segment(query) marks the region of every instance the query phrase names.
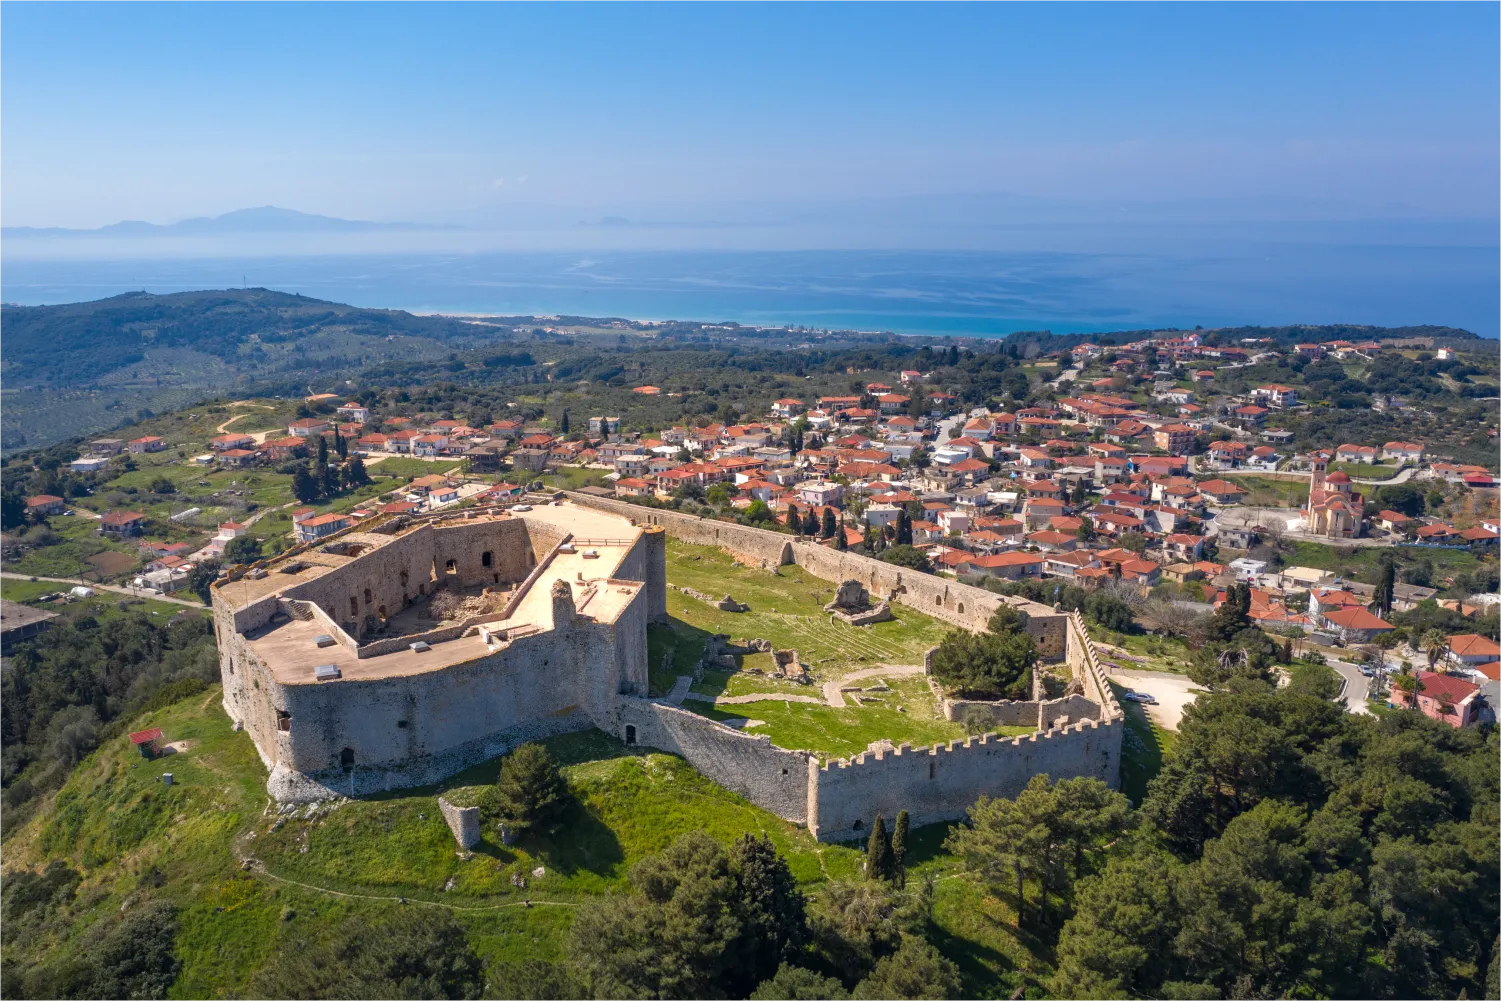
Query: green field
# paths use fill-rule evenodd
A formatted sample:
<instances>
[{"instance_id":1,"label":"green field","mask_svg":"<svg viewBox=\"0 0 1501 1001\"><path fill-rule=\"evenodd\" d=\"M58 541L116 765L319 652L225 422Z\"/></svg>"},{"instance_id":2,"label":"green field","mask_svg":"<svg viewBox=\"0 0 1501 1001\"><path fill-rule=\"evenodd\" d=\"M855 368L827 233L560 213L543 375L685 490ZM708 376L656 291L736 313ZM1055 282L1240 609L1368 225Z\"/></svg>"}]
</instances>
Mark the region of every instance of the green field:
<instances>
[{"instance_id":1,"label":"green field","mask_svg":"<svg viewBox=\"0 0 1501 1001\"><path fill-rule=\"evenodd\" d=\"M216 688L135 720L131 727L162 726L169 740L189 740L189 751L152 762L142 759L123 737L116 737L84 761L57 796L5 842L5 869L38 868L59 858L82 870L85 880L73 902L25 940L7 939L6 962L26 965L59 963L89 940L91 927L144 895L164 896L180 906L177 951L183 967L169 997L244 996L254 972L278 950L302 948L340 920L369 918L401 906L444 907L463 925L476 951L491 965L530 958L559 959L575 909L620 886L633 862L689 831L705 831L725 843L745 832L766 832L782 852L805 893L817 895L828 881L859 878L860 850L817 843L803 830L767 813L708 781L676 757L627 748L595 730L551 740L576 801L560 834L503 846L487 823L484 841L469 858L460 857L437 809L435 789L408 790L296 812L280 823L264 792L265 772L246 733L232 731ZM913 831L911 879L934 877L933 939L964 971L966 997L1006 996L1051 974L1050 963L1026 935L1018 937L1010 910L963 876L941 848L945 824ZM497 769L493 761L444 785L454 797L479 796ZM509 882L515 872L525 872L531 884L523 890ZM253 871L241 870L243 856L259 860ZM160 783L166 770L175 775L172 787Z\"/></svg>"},{"instance_id":2,"label":"green field","mask_svg":"<svg viewBox=\"0 0 1501 1001\"><path fill-rule=\"evenodd\" d=\"M1279 507L1302 507L1307 500L1310 482L1307 478L1297 479L1285 479L1249 474L1225 473L1222 478L1242 486L1247 492L1242 503L1252 506Z\"/></svg>"},{"instance_id":3,"label":"green field","mask_svg":"<svg viewBox=\"0 0 1501 1001\"><path fill-rule=\"evenodd\" d=\"M668 583L688 587L718 597L727 593L751 608L745 613L724 612L669 587L668 610L674 620L703 633L722 633L735 638L766 638L778 649L793 648L821 682L853 669L884 664L920 664L926 651L937 644L949 627L932 618L903 606L892 606L897 620L859 628L831 622L822 607L834 598L835 585L793 565L769 572L737 564L733 557L713 547L688 545L670 539L668 545Z\"/></svg>"},{"instance_id":4,"label":"green field","mask_svg":"<svg viewBox=\"0 0 1501 1001\"><path fill-rule=\"evenodd\" d=\"M728 593L751 609L742 613L725 612L676 590L668 589L669 627L656 627L649 652L654 694L669 690L677 674L689 673L699 659L709 635L720 632L737 642L764 637L778 649L794 648L812 677L812 685L767 677L775 668L770 654L756 653L736 656L738 670L707 670L691 690L709 696L742 696L762 693L820 697L822 685L855 670L921 664L926 651L938 643L948 628L937 620L902 606L894 607L897 620L860 628L831 620L821 607L833 598L834 586L793 565L770 572L737 564L733 557L713 547L690 545L668 540L668 581L716 596ZM763 722L748 731L769 736L776 745L840 758L864 751L870 742L880 739L923 745L965 737L964 726L940 718L934 696L922 676L892 674L884 679L894 691L874 697L872 704L841 708L771 699L716 707L697 700L684 701L683 707L717 719L751 719ZM877 675L850 684L875 685ZM671 650L671 667L664 659Z\"/></svg>"},{"instance_id":5,"label":"green field","mask_svg":"<svg viewBox=\"0 0 1501 1001\"><path fill-rule=\"evenodd\" d=\"M1340 572L1345 578L1364 583L1376 582L1381 554L1395 553L1399 567L1409 567L1422 563L1429 563L1433 566L1434 587L1443 588L1442 578L1453 573L1472 573L1481 563L1481 558L1468 551L1429 548L1368 546L1362 547L1341 547L1300 541L1292 543L1292 553L1284 555L1284 562L1290 566L1304 566Z\"/></svg>"},{"instance_id":6,"label":"green field","mask_svg":"<svg viewBox=\"0 0 1501 1001\"><path fill-rule=\"evenodd\" d=\"M1376 480L1385 480L1394 478L1401 469L1395 465L1382 465L1345 462L1335 462L1330 464L1329 471L1341 470L1353 478Z\"/></svg>"}]
</instances>

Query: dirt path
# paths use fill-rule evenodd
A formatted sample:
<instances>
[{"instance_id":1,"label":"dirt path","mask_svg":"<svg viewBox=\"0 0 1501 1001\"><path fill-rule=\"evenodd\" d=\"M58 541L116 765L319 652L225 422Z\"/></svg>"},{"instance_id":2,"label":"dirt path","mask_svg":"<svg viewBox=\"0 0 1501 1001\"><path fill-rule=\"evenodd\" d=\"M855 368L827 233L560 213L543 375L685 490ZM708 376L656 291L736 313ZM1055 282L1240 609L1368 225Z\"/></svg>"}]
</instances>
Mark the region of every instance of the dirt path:
<instances>
[{"instance_id":1,"label":"dirt path","mask_svg":"<svg viewBox=\"0 0 1501 1001\"><path fill-rule=\"evenodd\" d=\"M814 704L823 705L825 700L817 697L788 693L772 692L730 696L714 696L689 692L682 699L703 702L710 702L717 706L722 705L737 705L765 701L778 701Z\"/></svg>"},{"instance_id":2,"label":"dirt path","mask_svg":"<svg viewBox=\"0 0 1501 1001\"><path fill-rule=\"evenodd\" d=\"M98 591L107 591L127 596L177 604L205 611L207 607L199 602L176 598L167 595L145 594L127 587L90 582L83 582L81 586L85 586ZM28 575L9 572L0 572L0 578L44 581L79 586L81 581L75 579Z\"/></svg>"},{"instance_id":3,"label":"dirt path","mask_svg":"<svg viewBox=\"0 0 1501 1001\"><path fill-rule=\"evenodd\" d=\"M234 854L237 861L249 871L260 877L311 891L348 899L360 899L426 906L465 912L481 912L515 908L527 908L535 906L578 906L573 902L531 899L500 904L473 906L457 905L408 897L353 893L341 891L302 882L274 874L267 869L265 863L248 854L244 849L246 839L243 833L234 841Z\"/></svg>"},{"instance_id":4,"label":"dirt path","mask_svg":"<svg viewBox=\"0 0 1501 1001\"><path fill-rule=\"evenodd\" d=\"M923 674L925 669L922 665L889 665L857 670L846 674L837 679L826 682L823 687L824 703L835 708L845 708L846 702L841 687L847 683L867 678L886 676L907 676Z\"/></svg>"}]
</instances>

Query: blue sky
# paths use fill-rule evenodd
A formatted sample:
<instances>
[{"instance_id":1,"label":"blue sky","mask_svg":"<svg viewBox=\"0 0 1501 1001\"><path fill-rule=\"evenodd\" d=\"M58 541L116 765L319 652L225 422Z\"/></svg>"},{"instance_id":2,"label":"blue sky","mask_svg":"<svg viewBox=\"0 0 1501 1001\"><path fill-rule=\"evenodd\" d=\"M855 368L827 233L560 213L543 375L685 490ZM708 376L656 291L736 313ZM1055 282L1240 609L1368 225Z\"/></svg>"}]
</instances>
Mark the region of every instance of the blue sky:
<instances>
[{"instance_id":1,"label":"blue sky","mask_svg":"<svg viewBox=\"0 0 1501 1001\"><path fill-rule=\"evenodd\" d=\"M830 200L990 192L1079 200L1261 199L1409 206L1421 216L1495 218L1499 143L1497 4L713 5L4 4L0 43L0 109L4 123L0 199L5 225L97 226L128 217L161 222L267 203L352 218L458 221L508 203L588 205Z\"/></svg>"}]
</instances>

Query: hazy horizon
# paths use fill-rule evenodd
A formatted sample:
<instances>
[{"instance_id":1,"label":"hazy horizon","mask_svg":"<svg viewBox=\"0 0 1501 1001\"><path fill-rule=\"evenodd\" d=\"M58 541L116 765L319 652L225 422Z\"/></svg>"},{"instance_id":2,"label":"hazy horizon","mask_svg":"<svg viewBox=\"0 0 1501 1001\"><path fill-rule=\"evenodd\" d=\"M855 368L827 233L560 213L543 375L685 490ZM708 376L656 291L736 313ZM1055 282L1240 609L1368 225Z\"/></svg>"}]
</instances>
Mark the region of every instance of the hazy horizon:
<instances>
[{"instance_id":1,"label":"hazy horizon","mask_svg":"<svg viewBox=\"0 0 1501 1001\"><path fill-rule=\"evenodd\" d=\"M1017 198L1105 204L1233 200L1308 206L1297 218L1324 219L1318 205L1403 206L1404 217L1496 219L1498 166L1497 11L1495 4L1107 5L278 5L233 4L7 5L0 69L6 136L0 209L6 226L93 228L133 218L162 223L272 204L340 218L487 225L533 206L589 206L618 215L644 204L695 213L706 206L777 204L813 206L867 199L928 199L1004 193Z\"/></svg>"}]
</instances>

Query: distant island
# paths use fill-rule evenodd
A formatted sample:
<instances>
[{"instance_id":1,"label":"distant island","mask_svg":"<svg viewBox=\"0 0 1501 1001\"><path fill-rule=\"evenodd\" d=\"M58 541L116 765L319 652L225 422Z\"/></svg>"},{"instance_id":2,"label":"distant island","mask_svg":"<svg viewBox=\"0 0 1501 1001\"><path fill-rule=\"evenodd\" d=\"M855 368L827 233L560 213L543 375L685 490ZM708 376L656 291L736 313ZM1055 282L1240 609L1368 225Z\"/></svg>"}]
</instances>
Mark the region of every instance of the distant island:
<instances>
[{"instance_id":1,"label":"distant island","mask_svg":"<svg viewBox=\"0 0 1501 1001\"><path fill-rule=\"evenodd\" d=\"M57 227L0 227L0 238L16 239L82 237L131 238L163 236L205 236L271 233L341 233L428 230L453 230L461 227L402 222L380 222L349 220L271 206L264 206L234 211L213 217L196 217L169 224L157 224L141 221L129 220L91 229L77 229Z\"/></svg>"}]
</instances>

